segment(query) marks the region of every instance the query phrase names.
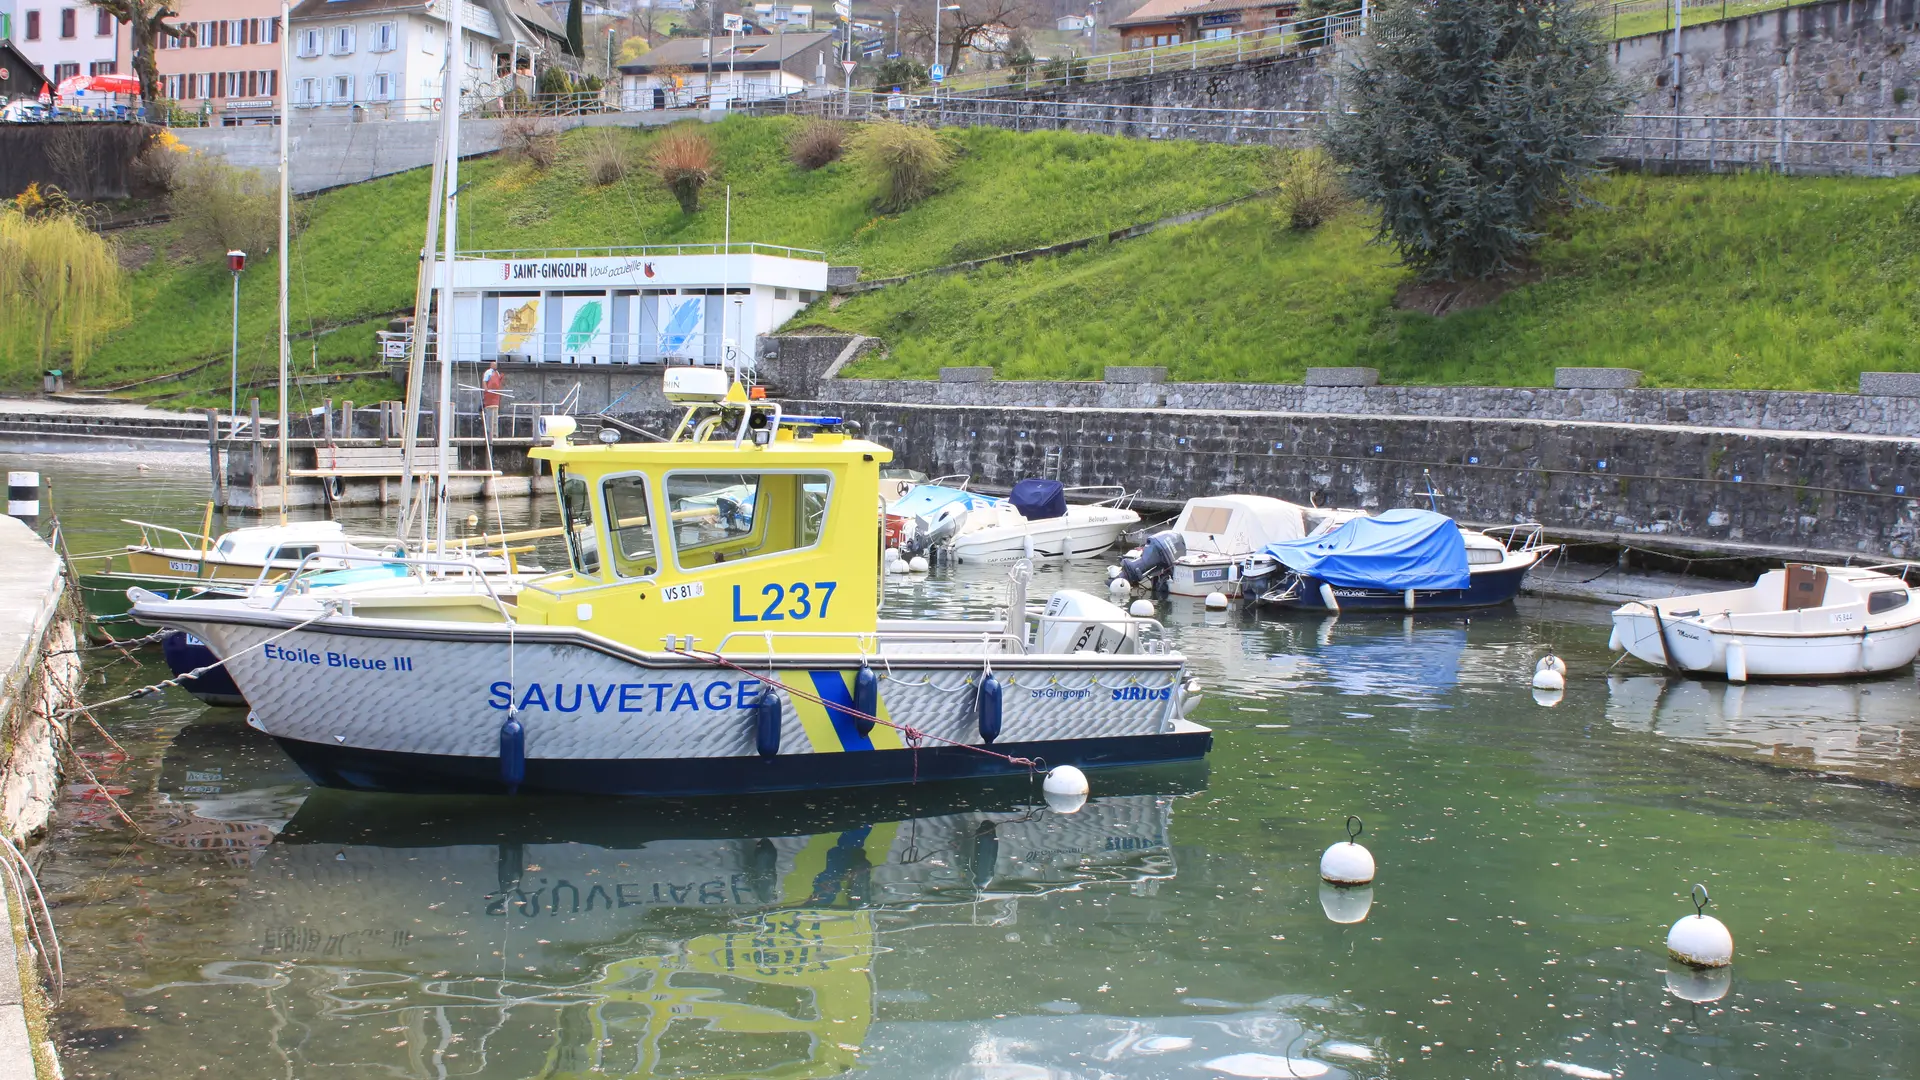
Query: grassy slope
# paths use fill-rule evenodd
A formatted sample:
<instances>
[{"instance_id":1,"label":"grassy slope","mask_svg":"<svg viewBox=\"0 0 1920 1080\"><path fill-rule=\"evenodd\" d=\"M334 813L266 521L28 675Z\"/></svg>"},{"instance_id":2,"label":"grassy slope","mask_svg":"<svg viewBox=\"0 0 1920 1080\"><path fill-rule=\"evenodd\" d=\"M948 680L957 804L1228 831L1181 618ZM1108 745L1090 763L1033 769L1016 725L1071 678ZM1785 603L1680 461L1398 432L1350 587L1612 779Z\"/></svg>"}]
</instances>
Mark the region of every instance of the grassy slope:
<instances>
[{"instance_id":1,"label":"grassy slope","mask_svg":"<svg viewBox=\"0 0 1920 1080\"><path fill-rule=\"evenodd\" d=\"M968 275L924 279L812 310L796 322L878 334L892 350L860 371L931 377L943 364L993 364L1007 377L1096 377L1108 363L1165 364L1177 378L1296 381L1308 364L1378 366L1388 382L1544 385L1561 363L1640 366L1652 385L1852 389L1858 370L1908 369L1915 324L1919 180L1788 179L1759 175L1734 178L1612 178L1593 189L1598 205L1559 221L1539 249L1539 279L1488 307L1437 319L1393 309L1393 293L1406 279L1357 213L1305 237L1279 229L1262 203L1130 242ZM1261 186L1257 149L982 130L954 134L966 151L942 194L897 217L871 213L872 185L847 162L802 174L784 158L789 121L733 119L712 128L723 170L698 215L686 216L644 171L607 188L587 188L577 158L593 138L620 138L639 156L655 132L572 132L563 163L547 173L495 159L465 165L461 241L468 249L718 241L724 186L733 186L734 238L817 248L876 277L1090 234L1229 199ZM295 332L340 327L293 346L297 370L366 368L379 315L409 307L428 180L422 170L326 194L310 202L311 225L294 245L292 307ZM134 320L107 341L85 370L85 383L105 386L226 356L229 310L227 273L216 263L166 256L174 226L120 233L120 242L159 251L134 278ZM242 302L242 376L270 377L274 276L270 258L245 275ZM224 401L224 362L158 392L192 389L178 404ZM305 388L301 396L372 400L392 390L383 382L364 387ZM18 348L5 381L27 385L31 360Z\"/></svg>"},{"instance_id":2,"label":"grassy slope","mask_svg":"<svg viewBox=\"0 0 1920 1080\"><path fill-rule=\"evenodd\" d=\"M1385 249L1369 244L1369 224L1357 213L1306 236L1281 230L1263 205L1248 206L1192 226L1023 266L912 282L807 314L818 325L880 335L891 355L862 364L853 374L932 376L942 364L991 364L1005 377L1097 378L1105 363L1166 365L1175 379L1297 381L1307 366L1377 366L1388 383L1548 385L1558 364L1642 367L1652 385L1852 390L1860 370L1910 370L1916 330L1917 225L1908 203L1920 204L1920 180L1791 179L1757 175L1732 178L1614 177L1593 188L1598 204L1557 222L1538 250L1539 279L1486 307L1437 319L1392 308L1393 293L1408 278Z\"/></svg>"},{"instance_id":3,"label":"grassy slope","mask_svg":"<svg viewBox=\"0 0 1920 1080\"><path fill-rule=\"evenodd\" d=\"M641 169L605 189L587 187L578 158L596 138L617 138L638 162L657 133L632 129L569 133L563 162L546 173L498 159L464 164L460 238L463 248L532 248L720 241L726 188L733 187L733 238L825 250L835 263L860 264L870 276L920 269L965 258L1089 235L1231 199L1260 186L1256 150L1052 134L1018 135L988 128L954 134L963 154L942 195L900 216L876 217L870 209L874 186L848 162L806 174L788 163L784 142L795 121L734 118L706 129L716 141L722 171L697 214L689 216ZM310 226L295 241L291 272L291 309L295 334L326 326L343 328L292 347L297 371L310 370L316 344L320 371L368 367L378 316L410 307L429 177L421 170L320 195L309 206ZM110 338L84 368L84 383L108 386L227 355L230 327L230 281L220 262L181 258L156 257L132 278L134 320ZM272 259L257 261L242 282L242 374L271 375L275 279ZM179 238L171 225L123 234L120 242L164 251ZM224 363L186 383L212 392L226 383ZM29 365L15 361L7 381L24 383Z\"/></svg>"}]
</instances>

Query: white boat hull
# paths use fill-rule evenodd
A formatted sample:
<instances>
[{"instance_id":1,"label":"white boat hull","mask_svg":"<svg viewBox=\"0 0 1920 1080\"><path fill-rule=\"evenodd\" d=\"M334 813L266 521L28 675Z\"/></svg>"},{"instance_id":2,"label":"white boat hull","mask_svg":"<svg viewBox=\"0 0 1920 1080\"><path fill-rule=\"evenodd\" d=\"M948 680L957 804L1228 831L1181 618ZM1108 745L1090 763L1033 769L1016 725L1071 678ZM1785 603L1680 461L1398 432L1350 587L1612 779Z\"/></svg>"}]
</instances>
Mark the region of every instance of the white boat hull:
<instances>
[{"instance_id":1,"label":"white boat hull","mask_svg":"<svg viewBox=\"0 0 1920 1080\"><path fill-rule=\"evenodd\" d=\"M1239 566L1246 556L1241 555L1209 554L1198 556L1188 555L1175 562L1169 580L1169 594L1190 597L1203 597L1213 592L1233 593L1238 590Z\"/></svg>"},{"instance_id":2,"label":"white boat hull","mask_svg":"<svg viewBox=\"0 0 1920 1080\"><path fill-rule=\"evenodd\" d=\"M1823 628L1802 633L1782 632L1748 633L1715 628L1710 618L1664 618L1664 646L1660 623L1648 608L1635 612L1629 607L1614 613L1614 642L1645 663L1695 673L1727 675L1730 647L1744 655L1745 677L1779 679L1864 676L1889 672L1912 665L1920 649L1920 621L1887 628L1851 630Z\"/></svg>"},{"instance_id":3,"label":"white boat hull","mask_svg":"<svg viewBox=\"0 0 1920 1080\"><path fill-rule=\"evenodd\" d=\"M1180 657L1154 654L995 655L990 662L1004 694L1000 730L987 755L976 708L986 657L880 644L878 716L929 735L916 749L898 728L875 724L868 733L815 698L848 706L860 655L781 655L770 668L764 659L739 658L753 673L673 653L643 652L573 629L444 625L338 615L287 634L306 615L239 611L240 601L143 604L136 616L143 624L179 627L204 641L221 657L252 708L252 724L273 737L321 784L383 790L492 790L501 752L501 728L510 713L525 727L526 789L591 793L678 794L787 790L991 775L1011 769L1004 755L1041 754L1052 764L1113 765L1188 759L1204 754L1209 735L1180 718L1187 699ZM754 705L768 690L756 676L768 676L784 687L776 753L766 754L757 743Z\"/></svg>"},{"instance_id":4,"label":"white boat hull","mask_svg":"<svg viewBox=\"0 0 1920 1080\"><path fill-rule=\"evenodd\" d=\"M1083 516L1070 512L1068 517L990 526L964 531L949 541L949 548L957 561L971 563L1011 562L1023 559L1055 559L1078 560L1095 557L1111 548L1125 530L1139 521L1138 513L1128 510L1101 510Z\"/></svg>"}]
</instances>

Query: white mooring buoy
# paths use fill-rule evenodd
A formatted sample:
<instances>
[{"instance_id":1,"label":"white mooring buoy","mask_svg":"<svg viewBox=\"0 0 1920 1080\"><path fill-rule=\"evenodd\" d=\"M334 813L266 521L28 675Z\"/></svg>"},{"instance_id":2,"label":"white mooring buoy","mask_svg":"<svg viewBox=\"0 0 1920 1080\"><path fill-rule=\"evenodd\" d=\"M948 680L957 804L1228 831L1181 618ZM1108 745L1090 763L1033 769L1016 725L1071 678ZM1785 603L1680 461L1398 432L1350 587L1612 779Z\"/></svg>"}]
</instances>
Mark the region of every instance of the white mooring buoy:
<instances>
[{"instance_id":1,"label":"white mooring buoy","mask_svg":"<svg viewBox=\"0 0 1920 1080\"><path fill-rule=\"evenodd\" d=\"M898 547L889 547L885 549L883 556L883 561L890 565L893 562L902 560L905 557Z\"/></svg>"},{"instance_id":2,"label":"white mooring buoy","mask_svg":"<svg viewBox=\"0 0 1920 1080\"><path fill-rule=\"evenodd\" d=\"M908 562L909 571L913 573L927 573L930 569L930 563L926 557L919 555L914 555Z\"/></svg>"},{"instance_id":3,"label":"white mooring buoy","mask_svg":"<svg viewBox=\"0 0 1920 1080\"><path fill-rule=\"evenodd\" d=\"M1204 605L1209 610L1217 611L1228 609L1230 601L1224 592L1214 591L1208 593L1204 599Z\"/></svg>"},{"instance_id":4,"label":"white mooring buoy","mask_svg":"<svg viewBox=\"0 0 1920 1080\"><path fill-rule=\"evenodd\" d=\"M1536 690L1555 691L1563 691L1566 686L1566 665L1559 657L1550 654L1539 659L1532 677L1532 685Z\"/></svg>"},{"instance_id":5,"label":"white mooring buoy","mask_svg":"<svg viewBox=\"0 0 1920 1080\"><path fill-rule=\"evenodd\" d=\"M1124 572L1120 566L1116 565L1109 565L1107 575L1110 581L1116 579L1122 578Z\"/></svg>"},{"instance_id":6,"label":"white mooring buoy","mask_svg":"<svg viewBox=\"0 0 1920 1080\"><path fill-rule=\"evenodd\" d=\"M1124 577L1116 577L1109 580L1109 593L1116 597L1123 597L1131 593L1131 585Z\"/></svg>"},{"instance_id":7,"label":"white mooring buoy","mask_svg":"<svg viewBox=\"0 0 1920 1080\"><path fill-rule=\"evenodd\" d=\"M894 575L903 575L909 573L909 565L905 560L895 559L887 564L887 573Z\"/></svg>"},{"instance_id":8,"label":"white mooring buoy","mask_svg":"<svg viewBox=\"0 0 1920 1080\"><path fill-rule=\"evenodd\" d=\"M1356 842L1364 830L1364 824L1357 816L1349 815L1346 820L1348 839L1330 846L1323 855L1320 866L1321 875L1324 881L1335 886L1357 886L1369 884L1373 880L1376 868L1374 860L1368 849Z\"/></svg>"},{"instance_id":9,"label":"white mooring buoy","mask_svg":"<svg viewBox=\"0 0 1920 1080\"><path fill-rule=\"evenodd\" d=\"M1043 792L1049 808L1056 813L1069 814L1076 812L1084 806L1088 798L1090 790L1087 778L1083 771L1071 765L1061 765L1050 770L1043 783Z\"/></svg>"},{"instance_id":10,"label":"white mooring buoy","mask_svg":"<svg viewBox=\"0 0 1920 1080\"><path fill-rule=\"evenodd\" d=\"M1696 884L1689 893L1696 910L1696 915L1681 918L1668 933L1667 946L1671 958L1694 968L1706 969L1721 968L1731 964L1733 956L1733 941L1729 930L1719 919L1704 914L1704 909L1711 901L1704 884Z\"/></svg>"},{"instance_id":11,"label":"white mooring buoy","mask_svg":"<svg viewBox=\"0 0 1920 1080\"><path fill-rule=\"evenodd\" d=\"M1155 616L1156 612L1153 602L1143 598L1134 600L1129 607L1129 614L1136 618L1151 618Z\"/></svg>"}]
</instances>

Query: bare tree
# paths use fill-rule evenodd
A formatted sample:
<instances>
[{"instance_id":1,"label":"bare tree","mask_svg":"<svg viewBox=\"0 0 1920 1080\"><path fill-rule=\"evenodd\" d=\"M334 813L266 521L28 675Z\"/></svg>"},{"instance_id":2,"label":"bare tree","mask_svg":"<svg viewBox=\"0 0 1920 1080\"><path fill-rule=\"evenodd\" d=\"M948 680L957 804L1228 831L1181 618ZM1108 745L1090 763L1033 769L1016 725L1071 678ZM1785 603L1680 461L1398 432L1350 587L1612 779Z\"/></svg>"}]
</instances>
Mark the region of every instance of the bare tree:
<instances>
[{"instance_id":1,"label":"bare tree","mask_svg":"<svg viewBox=\"0 0 1920 1080\"><path fill-rule=\"evenodd\" d=\"M1017 37L1012 31L1029 23L1034 16L1029 0L956 0L957 10L940 10L939 15L939 47L944 56L934 58L945 64L949 73L957 69L962 55L969 49L983 53L1000 53ZM933 12L916 10L902 14L902 33L922 52L932 55L935 29Z\"/></svg>"},{"instance_id":2,"label":"bare tree","mask_svg":"<svg viewBox=\"0 0 1920 1080\"><path fill-rule=\"evenodd\" d=\"M180 24L170 21L178 18L180 12L165 0L88 0L91 5L110 14L118 21L129 26L131 64L140 83L142 100L150 107L161 98L156 51L157 43L161 35L179 36L184 32Z\"/></svg>"}]
</instances>

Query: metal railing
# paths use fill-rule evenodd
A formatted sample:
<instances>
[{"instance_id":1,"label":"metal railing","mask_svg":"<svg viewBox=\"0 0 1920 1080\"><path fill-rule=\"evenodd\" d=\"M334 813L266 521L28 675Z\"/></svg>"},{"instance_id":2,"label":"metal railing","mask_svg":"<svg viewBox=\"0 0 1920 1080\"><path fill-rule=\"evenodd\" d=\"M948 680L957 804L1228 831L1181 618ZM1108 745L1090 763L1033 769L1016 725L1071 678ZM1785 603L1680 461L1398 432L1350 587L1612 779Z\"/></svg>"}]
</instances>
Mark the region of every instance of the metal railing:
<instances>
[{"instance_id":1,"label":"metal railing","mask_svg":"<svg viewBox=\"0 0 1920 1080\"><path fill-rule=\"evenodd\" d=\"M1628 114L1605 136L1604 156L1617 162L1694 171L1735 171L1758 169L1792 173L1867 175L1896 175L1920 171L1920 117ZM1299 146L1309 145L1325 120L1323 111L1124 105L1084 102L957 96L924 101L907 113L907 118L937 126L993 126L1022 131L1057 130L1130 137ZM902 115L887 108L884 95L856 92L831 99L794 100L779 111L868 119Z\"/></svg>"},{"instance_id":2,"label":"metal railing","mask_svg":"<svg viewBox=\"0 0 1920 1080\"><path fill-rule=\"evenodd\" d=\"M616 257L658 257L670 255L717 255L756 254L819 261L826 261L825 252L817 250L745 241L726 243L698 243L562 248L522 249L480 249L459 251L455 261L486 260L515 260Z\"/></svg>"},{"instance_id":3,"label":"metal railing","mask_svg":"<svg viewBox=\"0 0 1920 1080\"><path fill-rule=\"evenodd\" d=\"M1604 6L1603 11L1611 36L1616 39L1660 32L1671 32L1673 28L1675 0L1621 0ZM1815 3L1825 0L1679 0L1682 28L1754 14Z\"/></svg>"}]
</instances>

